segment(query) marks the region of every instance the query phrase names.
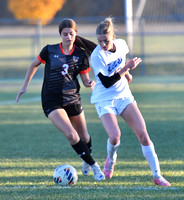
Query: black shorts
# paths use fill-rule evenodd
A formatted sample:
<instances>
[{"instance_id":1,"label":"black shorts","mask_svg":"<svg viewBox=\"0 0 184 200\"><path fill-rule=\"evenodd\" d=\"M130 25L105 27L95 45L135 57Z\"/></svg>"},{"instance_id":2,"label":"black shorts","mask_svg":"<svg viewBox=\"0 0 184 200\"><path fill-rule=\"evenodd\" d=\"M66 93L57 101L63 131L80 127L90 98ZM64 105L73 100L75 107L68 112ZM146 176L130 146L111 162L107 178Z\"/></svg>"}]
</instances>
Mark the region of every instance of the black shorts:
<instances>
[{"instance_id":1,"label":"black shorts","mask_svg":"<svg viewBox=\"0 0 184 200\"><path fill-rule=\"evenodd\" d=\"M66 112L68 116L69 117L79 115L83 110L82 105L80 104L70 104L72 105L62 106L55 106L51 108L47 109L44 109L44 112L47 118L49 114L53 111L57 109L64 109Z\"/></svg>"}]
</instances>

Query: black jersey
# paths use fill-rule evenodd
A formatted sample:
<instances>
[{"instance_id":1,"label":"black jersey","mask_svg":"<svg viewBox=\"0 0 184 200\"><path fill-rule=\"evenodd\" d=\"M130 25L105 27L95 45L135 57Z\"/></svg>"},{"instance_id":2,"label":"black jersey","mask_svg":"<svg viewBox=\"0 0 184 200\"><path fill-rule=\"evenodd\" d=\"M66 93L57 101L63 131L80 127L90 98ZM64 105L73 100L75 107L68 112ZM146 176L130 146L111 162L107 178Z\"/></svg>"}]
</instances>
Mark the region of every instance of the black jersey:
<instances>
[{"instance_id":1,"label":"black jersey","mask_svg":"<svg viewBox=\"0 0 184 200\"><path fill-rule=\"evenodd\" d=\"M84 74L90 71L89 62L84 50L83 50L76 46L75 45L69 55L65 55L62 47L61 42L60 44L50 45L45 46L39 54L38 59L43 63L45 63L44 79L42 89L42 105L44 110L54 107L66 106L67 105L80 103L80 93L79 95L80 86L77 77L78 74Z\"/></svg>"}]
</instances>

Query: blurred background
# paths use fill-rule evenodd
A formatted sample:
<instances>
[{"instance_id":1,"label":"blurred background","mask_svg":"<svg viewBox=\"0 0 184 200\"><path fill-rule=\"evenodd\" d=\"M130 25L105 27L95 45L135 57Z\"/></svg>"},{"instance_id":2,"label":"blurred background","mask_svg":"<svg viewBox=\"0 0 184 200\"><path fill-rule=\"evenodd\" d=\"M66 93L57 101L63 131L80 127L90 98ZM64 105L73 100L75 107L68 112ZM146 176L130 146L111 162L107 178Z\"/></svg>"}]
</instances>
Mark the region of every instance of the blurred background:
<instances>
[{"instance_id":1,"label":"blurred background","mask_svg":"<svg viewBox=\"0 0 184 200\"><path fill-rule=\"evenodd\" d=\"M134 75L141 76L151 75L154 76L179 76L184 75L184 0L94 0L20 0L0 0L0 79L20 79L24 78L27 69L32 61L39 53L42 48L47 44L52 44L59 43L61 39L58 32L58 25L62 19L68 17L74 19L78 26L78 34L92 40L97 43L95 33L97 24L102 21L105 17L112 16L114 19L117 37L126 40L130 49L128 57L139 56L144 60L138 69L133 71ZM35 74L38 78L42 77L43 67Z\"/></svg>"}]
</instances>

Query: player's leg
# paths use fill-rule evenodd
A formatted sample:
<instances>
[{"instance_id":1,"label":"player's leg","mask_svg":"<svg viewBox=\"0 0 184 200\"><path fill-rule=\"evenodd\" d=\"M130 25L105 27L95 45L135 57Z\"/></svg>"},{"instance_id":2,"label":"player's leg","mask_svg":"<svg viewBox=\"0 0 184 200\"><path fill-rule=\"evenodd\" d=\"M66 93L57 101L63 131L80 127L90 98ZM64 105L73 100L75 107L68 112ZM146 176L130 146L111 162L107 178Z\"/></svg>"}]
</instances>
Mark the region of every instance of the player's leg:
<instances>
[{"instance_id":1,"label":"player's leg","mask_svg":"<svg viewBox=\"0 0 184 200\"><path fill-rule=\"evenodd\" d=\"M106 162L104 168L104 173L107 178L112 178L114 170L114 167L116 163L117 157L117 150L120 145L120 141L121 133L119 128L117 119L115 114L109 113L103 114L100 118L105 129L109 137L107 141L107 157Z\"/></svg>"},{"instance_id":2,"label":"player's leg","mask_svg":"<svg viewBox=\"0 0 184 200\"><path fill-rule=\"evenodd\" d=\"M148 162L152 172L155 184L161 185L164 186L170 186L170 183L166 180L160 175L160 168L158 158L154 148L154 146L148 135L145 122L140 111L139 110L136 103L135 102L130 104L129 104L124 111L120 114L121 116L134 132L139 140L141 144L142 151L144 156Z\"/></svg>"},{"instance_id":3,"label":"player's leg","mask_svg":"<svg viewBox=\"0 0 184 200\"><path fill-rule=\"evenodd\" d=\"M73 127L71 123L65 110L63 109L54 109L48 116L48 117L55 126L57 128L63 133L70 143L72 145L74 145L78 143L80 139L76 131Z\"/></svg>"},{"instance_id":4,"label":"player's leg","mask_svg":"<svg viewBox=\"0 0 184 200\"><path fill-rule=\"evenodd\" d=\"M92 145L91 138L88 132L85 118L84 111L82 111L79 115L70 117L71 122L73 126L77 132L79 136L87 145L91 155L92 155ZM88 175L90 173L91 167L91 166L84 161L83 162L82 167L82 171L83 175Z\"/></svg>"},{"instance_id":5,"label":"player's leg","mask_svg":"<svg viewBox=\"0 0 184 200\"><path fill-rule=\"evenodd\" d=\"M92 167L94 174L94 176L95 180L100 181L105 179L104 175L101 171L99 166L94 160L91 155L89 150L85 142L82 141L79 136L75 129L74 129L66 112L64 109L57 109L53 111L48 115L49 118L56 127L63 133L70 143L78 155L87 163Z\"/></svg>"},{"instance_id":6,"label":"player's leg","mask_svg":"<svg viewBox=\"0 0 184 200\"><path fill-rule=\"evenodd\" d=\"M88 132L85 118L84 111L82 111L79 115L73 116L70 117L70 120L73 126L77 132L79 136L88 146L90 153L92 153L92 147L91 138Z\"/></svg>"}]
</instances>

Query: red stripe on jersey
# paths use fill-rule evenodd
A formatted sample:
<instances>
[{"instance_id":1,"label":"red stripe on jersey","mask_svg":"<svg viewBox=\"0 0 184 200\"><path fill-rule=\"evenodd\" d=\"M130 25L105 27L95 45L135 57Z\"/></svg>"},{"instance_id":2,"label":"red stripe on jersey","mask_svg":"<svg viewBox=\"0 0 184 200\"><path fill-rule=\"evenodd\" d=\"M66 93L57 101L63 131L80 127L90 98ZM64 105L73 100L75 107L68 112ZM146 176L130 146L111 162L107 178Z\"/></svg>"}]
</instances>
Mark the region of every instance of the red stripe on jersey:
<instances>
[{"instance_id":1,"label":"red stripe on jersey","mask_svg":"<svg viewBox=\"0 0 184 200\"><path fill-rule=\"evenodd\" d=\"M90 67L85 70L79 72L81 73L78 74L85 74L89 72L90 71Z\"/></svg>"},{"instance_id":2,"label":"red stripe on jersey","mask_svg":"<svg viewBox=\"0 0 184 200\"><path fill-rule=\"evenodd\" d=\"M75 45L73 43L73 47L69 54L70 56L72 54L75 48Z\"/></svg>"},{"instance_id":3,"label":"red stripe on jersey","mask_svg":"<svg viewBox=\"0 0 184 200\"><path fill-rule=\"evenodd\" d=\"M59 45L62 53L65 55L65 53L62 47L62 46L61 42ZM73 52L75 48L75 45L73 43L73 48L72 49L68 55L71 55Z\"/></svg>"},{"instance_id":4,"label":"red stripe on jersey","mask_svg":"<svg viewBox=\"0 0 184 200\"><path fill-rule=\"evenodd\" d=\"M43 59L39 56L41 55L38 55L38 59L41 63L45 64L46 61L42 60Z\"/></svg>"},{"instance_id":5,"label":"red stripe on jersey","mask_svg":"<svg viewBox=\"0 0 184 200\"><path fill-rule=\"evenodd\" d=\"M59 45L62 53L65 54L63 49L61 43Z\"/></svg>"}]
</instances>

